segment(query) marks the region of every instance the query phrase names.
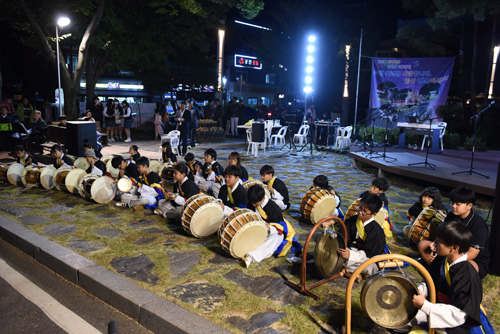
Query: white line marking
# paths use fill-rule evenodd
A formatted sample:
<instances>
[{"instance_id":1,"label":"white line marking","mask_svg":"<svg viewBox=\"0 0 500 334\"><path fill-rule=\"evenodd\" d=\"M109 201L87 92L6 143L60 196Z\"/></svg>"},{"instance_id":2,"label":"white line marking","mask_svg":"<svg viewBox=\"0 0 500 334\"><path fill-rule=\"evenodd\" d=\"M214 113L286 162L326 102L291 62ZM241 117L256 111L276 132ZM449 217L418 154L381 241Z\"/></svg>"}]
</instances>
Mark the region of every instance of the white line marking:
<instances>
[{"instance_id":1,"label":"white line marking","mask_svg":"<svg viewBox=\"0 0 500 334\"><path fill-rule=\"evenodd\" d=\"M57 325L70 334L82 334L101 333L101 332L74 313L65 307L52 297L10 266L4 261L0 259L0 276L27 299L37 306Z\"/></svg>"}]
</instances>

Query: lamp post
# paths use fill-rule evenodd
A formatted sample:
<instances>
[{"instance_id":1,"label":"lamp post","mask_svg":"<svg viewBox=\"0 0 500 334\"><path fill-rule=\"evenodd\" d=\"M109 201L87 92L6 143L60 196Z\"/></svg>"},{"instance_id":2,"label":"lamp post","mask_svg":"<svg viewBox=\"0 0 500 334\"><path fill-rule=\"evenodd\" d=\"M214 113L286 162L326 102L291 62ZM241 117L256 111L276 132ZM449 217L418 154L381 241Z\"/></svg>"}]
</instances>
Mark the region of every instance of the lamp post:
<instances>
[{"instance_id":1,"label":"lamp post","mask_svg":"<svg viewBox=\"0 0 500 334\"><path fill-rule=\"evenodd\" d=\"M70 19L66 17L62 17L58 19L56 27L56 53L57 59L58 81L58 90L59 112L59 116L63 115L62 111L61 96L61 81L60 70L59 41L59 27L61 27L61 29L65 26L66 26L70 23Z\"/></svg>"}]
</instances>

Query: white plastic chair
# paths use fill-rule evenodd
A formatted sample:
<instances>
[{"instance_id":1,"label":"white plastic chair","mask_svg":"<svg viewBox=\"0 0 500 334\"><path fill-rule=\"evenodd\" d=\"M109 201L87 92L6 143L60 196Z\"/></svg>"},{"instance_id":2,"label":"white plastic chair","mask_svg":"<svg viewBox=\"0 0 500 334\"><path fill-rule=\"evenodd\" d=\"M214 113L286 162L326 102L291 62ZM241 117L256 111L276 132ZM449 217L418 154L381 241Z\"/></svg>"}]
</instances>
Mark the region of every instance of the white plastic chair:
<instances>
[{"instance_id":1,"label":"white plastic chair","mask_svg":"<svg viewBox=\"0 0 500 334\"><path fill-rule=\"evenodd\" d=\"M334 149L342 149L343 142L344 140L345 128L343 127L338 127L337 129L336 138L335 142Z\"/></svg>"},{"instance_id":2,"label":"white plastic chair","mask_svg":"<svg viewBox=\"0 0 500 334\"><path fill-rule=\"evenodd\" d=\"M247 129L246 131L247 135L247 139L248 145L247 150L247 154L248 156L251 148L252 152L252 155L253 153L255 157L259 157L258 156L259 145L264 144L266 143L258 142L253 142L252 139L252 131L251 129ZM261 145L263 146L264 154L266 154L266 147L265 145Z\"/></svg>"},{"instance_id":3,"label":"white plastic chair","mask_svg":"<svg viewBox=\"0 0 500 334\"><path fill-rule=\"evenodd\" d=\"M289 126L284 126L282 127L281 127L277 134L271 136L271 142L274 138L274 146L276 146L279 139L280 143L280 146L283 146L285 142L285 138L288 127Z\"/></svg>"},{"instance_id":4,"label":"white plastic chair","mask_svg":"<svg viewBox=\"0 0 500 334\"><path fill-rule=\"evenodd\" d=\"M351 126L347 126L346 128L345 126L344 138L344 142L343 144L344 148L349 148L351 144L351 137L353 129L353 127Z\"/></svg>"},{"instance_id":5,"label":"white plastic chair","mask_svg":"<svg viewBox=\"0 0 500 334\"><path fill-rule=\"evenodd\" d=\"M294 135L294 142L297 142L298 140L299 145L304 145L302 144L307 143L307 138L309 131L309 125L301 125L297 134Z\"/></svg>"},{"instance_id":6,"label":"white plastic chair","mask_svg":"<svg viewBox=\"0 0 500 334\"><path fill-rule=\"evenodd\" d=\"M444 150L443 141L443 137L445 133L447 125L447 123L445 122L439 122L435 125L441 128L440 131L439 137L440 139L441 148L442 152ZM424 136L421 148L421 150L423 150L425 143L426 139L428 136L428 134L424 135Z\"/></svg>"},{"instance_id":7,"label":"white plastic chair","mask_svg":"<svg viewBox=\"0 0 500 334\"><path fill-rule=\"evenodd\" d=\"M179 155L179 151L178 147L180 142L180 131L176 130L171 130L168 134L161 137L161 141L162 145L165 142L170 142L171 147L173 153Z\"/></svg>"},{"instance_id":8,"label":"white plastic chair","mask_svg":"<svg viewBox=\"0 0 500 334\"><path fill-rule=\"evenodd\" d=\"M265 143L266 147L267 145L271 146L271 135L273 127L273 120L266 120L265 123Z\"/></svg>"}]
</instances>

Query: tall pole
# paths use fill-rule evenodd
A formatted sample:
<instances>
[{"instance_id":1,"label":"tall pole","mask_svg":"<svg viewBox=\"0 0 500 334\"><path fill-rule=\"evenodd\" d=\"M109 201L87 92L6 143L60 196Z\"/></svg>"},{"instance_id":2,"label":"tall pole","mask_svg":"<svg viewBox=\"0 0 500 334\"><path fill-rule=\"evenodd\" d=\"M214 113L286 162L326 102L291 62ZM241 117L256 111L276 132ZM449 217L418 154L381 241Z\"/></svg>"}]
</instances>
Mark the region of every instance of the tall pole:
<instances>
[{"instance_id":1,"label":"tall pole","mask_svg":"<svg viewBox=\"0 0 500 334\"><path fill-rule=\"evenodd\" d=\"M59 112L59 116L63 115L62 109L61 96L61 81L60 70L59 41L59 27L60 26L56 25L56 47L57 61L58 81L58 92Z\"/></svg>"},{"instance_id":2,"label":"tall pole","mask_svg":"<svg viewBox=\"0 0 500 334\"><path fill-rule=\"evenodd\" d=\"M359 52L358 61L358 65L357 82L356 93L355 108L354 123L353 134L356 134L357 117L358 105L359 88L360 76L360 67L361 59L362 45L363 29L361 29L360 40Z\"/></svg>"}]
</instances>

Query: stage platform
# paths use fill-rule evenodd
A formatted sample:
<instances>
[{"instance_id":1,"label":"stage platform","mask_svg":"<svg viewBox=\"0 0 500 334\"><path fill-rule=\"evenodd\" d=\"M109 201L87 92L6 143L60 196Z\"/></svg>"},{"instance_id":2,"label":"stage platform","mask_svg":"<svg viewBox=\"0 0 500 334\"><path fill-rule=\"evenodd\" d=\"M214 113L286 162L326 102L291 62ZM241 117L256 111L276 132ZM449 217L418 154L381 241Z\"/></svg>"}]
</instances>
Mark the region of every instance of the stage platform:
<instances>
[{"instance_id":1,"label":"stage platform","mask_svg":"<svg viewBox=\"0 0 500 334\"><path fill-rule=\"evenodd\" d=\"M428 163L436 165L434 170L428 167L424 167L423 163L416 166L409 166L409 164L425 162L425 151L416 150L388 149L386 155L398 160L387 159L379 158L382 153L382 149L377 149L377 154L371 156L366 152L361 151L358 147L351 146L351 151L348 156L353 159L353 163L361 162L379 169L379 173L389 173L420 180L437 185L442 185L453 188L460 186L467 186L474 190L476 193L488 196L494 196L498 167L500 160L500 152L476 152L474 158L474 171L489 176L489 179L475 174L471 175L467 174L453 175L452 173L470 170L470 163L471 151L444 150L442 154L429 154Z\"/></svg>"}]
</instances>

